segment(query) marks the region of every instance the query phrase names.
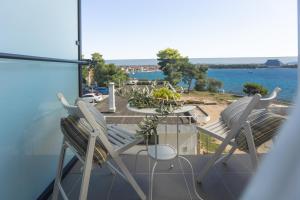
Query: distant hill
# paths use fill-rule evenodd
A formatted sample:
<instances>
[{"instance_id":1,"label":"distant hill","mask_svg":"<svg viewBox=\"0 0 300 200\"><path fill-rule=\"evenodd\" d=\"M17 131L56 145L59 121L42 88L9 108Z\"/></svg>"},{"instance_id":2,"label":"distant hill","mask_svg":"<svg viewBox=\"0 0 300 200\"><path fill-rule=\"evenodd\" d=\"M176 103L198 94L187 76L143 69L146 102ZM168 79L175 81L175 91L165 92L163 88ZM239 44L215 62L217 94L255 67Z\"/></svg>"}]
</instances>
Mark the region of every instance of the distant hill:
<instances>
[{"instance_id":1,"label":"distant hill","mask_svg":"<svg viewBox=\"0 0 300 200\"><path fill-rule=\"evenodd\" d=\"M287 62L287 64L291 65L295 65L299 63L296 61L292 61L294 62Z\"/></svg>"}]
</instances>

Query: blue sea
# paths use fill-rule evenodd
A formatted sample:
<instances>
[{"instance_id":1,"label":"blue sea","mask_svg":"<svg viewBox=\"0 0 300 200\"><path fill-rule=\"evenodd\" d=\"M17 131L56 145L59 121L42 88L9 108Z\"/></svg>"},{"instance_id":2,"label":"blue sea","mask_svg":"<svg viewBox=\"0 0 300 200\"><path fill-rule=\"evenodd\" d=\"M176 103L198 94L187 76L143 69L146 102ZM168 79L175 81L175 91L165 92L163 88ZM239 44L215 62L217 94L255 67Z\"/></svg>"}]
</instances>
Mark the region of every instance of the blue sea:
<instances>
[{"instance_id":1,"label":"blue sea","mask_svg":"<svg viewBox=\"0 0 300 200\"><path fill-rule=\"evenodd\" d=\"M267 88L271 92L278 85L282 90L278 98L285 101L292 101L296 95L297 89L297 69L293 68L265 68L263 69L208 69L208 77L215 78L223 82L223 89L227 92L238 94L242 94L242 90L244 82L255 82L261 84ZM155 80L156 79L162 79L165 77L161 71L156 72L136 72L133 76L133 74L129 75L134 78L141 79ZM183 82L179 84L184 85Z\"/></svg>"}]
</instances>

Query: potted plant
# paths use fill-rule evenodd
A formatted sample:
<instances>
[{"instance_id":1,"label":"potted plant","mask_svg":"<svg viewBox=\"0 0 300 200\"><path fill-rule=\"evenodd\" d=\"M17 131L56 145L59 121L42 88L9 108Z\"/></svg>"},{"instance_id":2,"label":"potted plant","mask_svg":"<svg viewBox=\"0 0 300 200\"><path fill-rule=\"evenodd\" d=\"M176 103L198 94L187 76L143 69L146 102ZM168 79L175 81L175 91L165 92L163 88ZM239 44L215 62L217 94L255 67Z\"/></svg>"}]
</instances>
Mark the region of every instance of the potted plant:
<instances>
[{"instance_id":1,"label":"potted plant","mask_svg":"<svg viewBox=\"0 0 300 200\"><path fill-rule=\"evenodd\" d=\"M183 102L179 100L181 96L180 94L169 89L167 85L161 86L159 88L155 82L149 87L147 86L143 88L139 87L132 87L131 89L127 89L127 92L119 92L128 98L128 106L134 108L141 109L150 108L155 109L156 113L155 113L150 116L145 117L138 125L139 129L137 131L137 135L142 135L151 143L155 143L155 134L157 134L157 129L158 123L164 119L177 108L183 105Z\"/></svg>"}]
</instances>

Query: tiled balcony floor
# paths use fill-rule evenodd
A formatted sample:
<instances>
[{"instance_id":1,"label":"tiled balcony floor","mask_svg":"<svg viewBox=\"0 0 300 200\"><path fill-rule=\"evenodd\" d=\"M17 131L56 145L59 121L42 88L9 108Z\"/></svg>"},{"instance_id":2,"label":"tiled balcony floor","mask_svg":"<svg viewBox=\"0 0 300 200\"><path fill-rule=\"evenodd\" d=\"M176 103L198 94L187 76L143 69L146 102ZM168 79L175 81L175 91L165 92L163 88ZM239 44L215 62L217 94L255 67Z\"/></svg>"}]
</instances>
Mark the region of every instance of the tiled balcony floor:
<instances>
[{"instance_id":1,"label":"tiled balcony floor","mask_svg":"<svg viewBox=\"0 0 300 200\"><path fill-rule=\"evenodd\" d=\"M202 198L212 200L223 200L238 199L246 187L253 173L250 161L248 156L243 154L237 154L232 157L226 166L220 163L214 167L206 177L201 185L196 185L199 193ZM157 168L154 178L154 184L153 199L158 200L183 200L196 199L192 189L192 180L191 171L185 161L173 159L174 168L169 171L170 162L160 162ZM117 200L130 200L139 199L135 192L128 183L119 176L112 176L105 165L103 168L97 168L93 170L90 183L88 199L102 200L106 199ZM148 193L148 160L146 156L140 156L138 159L136 175L134 172L134 155L124 155L123 159L125 163L134 176L138 183L146 194ZM70 199L78 199L80 186L81 176L80 169L82 165L78 162L64 180L63 185ZM199 173L209 156L186 156L191 162L194 167L195 173ZM179 162L181 162L184 170L187 183L191 191L190 194L186 186L185 180L181 172Z\"/></svg>"}]
</instances>

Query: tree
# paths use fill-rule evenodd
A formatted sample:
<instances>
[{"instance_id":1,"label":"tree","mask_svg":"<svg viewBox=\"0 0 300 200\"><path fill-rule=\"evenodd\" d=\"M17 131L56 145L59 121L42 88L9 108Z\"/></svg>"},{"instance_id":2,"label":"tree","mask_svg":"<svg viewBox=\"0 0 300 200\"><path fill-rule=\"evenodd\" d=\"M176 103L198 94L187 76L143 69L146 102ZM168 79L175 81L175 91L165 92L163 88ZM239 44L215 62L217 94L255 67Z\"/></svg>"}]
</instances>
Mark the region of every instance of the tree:
<instances>
[{"instance_id":1,"label":"tree","mask_svg":"<svg viewBox=\"0 0 300 200\"><path fill-rule=\"evenodd\" d=\"M207 75L206 77L207 73L208 67L207 65L196 65L197 68L200 72L196 74L195 80L196 80L195 86L195 90L200 91L204 91L206 90L207 80Z\"/></svg>"},{"instance_id":2,"label":"tree","mask_svg":"<svg viewBox=\"0 0 300 200\"><path fill-rule=\"evenodd\" d=\"M125 81L128 79L128 75L120 68L113 64L105 64L105 62L101 54L97 53L93 53L92 56L92 60L94 64L94 78L97 83L102 86L107 86L109 82L114 82L119 86L120 83Z\"/></svg>"},{"instance_id":3,"label":"tree","mask_svg":"<svg viewBox=\"0 0 300 200\"><path fill-rule=\"evenodd\" d=\"M254 95L258 93L262 95L263 96L267 94L268 92L268 90L266 88L259 84L255 83L246 83L242 86L244 87L243 90L244 93L250 96L250 95Z\"/></svg>"},{"instance_id":4,"label":"tree","mask_svg":"<svg viewBox=\"0 0 300 200\"><path fill-rule=\"evenodd\" d=\"M178 50L177 49L167 48L166 49L159 51L157 54L158 65L159 65L161 70L165 73L165 72L168 73L169 71L168 66L166 65L171 64L175 64L177 60L182 59L188 59L183 57L182 57ZM164 74L167 75L169 74Z\"/></svg>"},{"instance_id":5,"label":"tree","mask_svg":"<svg viewBox=\"0 0 300 200\"><path fill-rule=\"evenodd\" d=\"M190 63L188 57L182 57L178 50L170 48L168 48L158 52L157 57L158 63L165 76L165 80L167 81L174 86L175 86L181 81L188 85L188 92L189 92L191 88L192 82L194 79L199 80L198 83L198 87L201 81L201 83L202 83L201 79L205 79L206 77L207 67L204 67Z\"/></svg>"},{"instance_id":6,"label":"tree","mask_svg":"<svg viewBox=\"0 0 300 200\"><path fill-rule=\"evenodd\" d=\"M187 57L182 57L178 50L170 48L168 48L158 52L157 55L158 64L166 77L165 80L169 82L174 86L178 84L182 79L183 75L181 70L183 66L188 64L189 62Z\"/></svg>"},{"instance_id":7,"label":"tree","mask_svg":"<svg viewBox=\"0 0 300 200\"><path fill-rule=\"evenodd\" d=\"M100 53L94 52L96 53L91 54L92 58L92 61L95 62L100 65L101 64L105 64L105 62L102 55Z\"/></svg>"},{"instance_id":8,"label":"tree","mask_svg":"<svg viewBox=\"0 0 300 200\"><path fill-rule=\"evenodd\" d=\"M88 67L89 66L82 66L82 71L81 71L83 79L83 83L87 83L88 81L87 82L88 77L87 79L88 75L88 70L89 72Z\"/></svg>"},{"instance_id":9,"label":"tree","mask_svg":"<svg viewBox=\"0 0 300 200\"><path fill-rule=\"evenodd\" d=\"M180 70L182 73L183 79L182 79L184 83L186 83L188 86L188 92L189 92L191 88L192 82L195 78L196 82L199 82L200 84L201 80L206 80L206 76L207 68L198 66L188 62L184 64L183 63L181 70Z\"/></svg>"},{"instance_id":10,"label":"tree","mask_svg":"<svg viewBox=\"0 0 300 200\"><path fill-rule=\"evenodd\" d=\"M127 81L129 77L128 78L128 74L127 74L121 69L117 67L115 72L111 77L111 81L115 83L116 83L117 87L121 87L122 83Z\"/></svg>"},{"instance_id":11,"label":"tree","mask_svg":"<svg viewBox=\"0 0 300 200\"><path fill-rule=\"evenodd\" d=\"M178 71L173 71L169 73L168 76L165 77L165 81L168 81L172 86L176 86L182 79L182 73Z\"/></svg>"},{"instance_id":12,"label":"tree","mask_svg":"<svg viewBox=\"0 0 300 200\"><path fill-rule=\"evenodd\" d=\"M220 81L212 78L208 78L210 79L207 79L207 90L211 92L217 92L223 85L224 84Z\"/></svg>"},{"instance_id":13,"label":"tree","mask_svg":"<svg viewBox=\"0 0 300 200\"><path fill-rule=\"evenodd\" d=\"M92 56L92 63L94 63L90 66L89 75L92 73L92 69L94 72L94 77L93 77L96 82L100 85L104 85L103 73L105 65L105 62L101 54L99 53L93 53Z\"/></svg>"},{"instance_id":14,"label":"tree","mask_svg":"<svg viewBox=\"0 0 300 200\"><path fill-rule=\"evenodd\" d=\"M195 65L192 64L188 62L186 63L182 63L181 69L180 70L182 73L182 77L183 77L182 81L186 84L188 85L188 92L190 91L191 87L192 81L195 77L196 73L197 69L196 71Z\"/></svg>"},{"instance_id":15,"label":"tree","mask_svg":"<svg viewBox=\"0 0 300 200\"><path fill-rule=\"evenodd\" d=\"M195 88L196 91L206 91L207 80L205 79L196 79Z\"/></svg>"},{"instance_id":16,"label":"tree","mask_svg":"<svg viewBox=\"0 0 300 200\"><path fill-rule=\"evenodd\" d=\"M82 65L81 68L82 79L83 78L82 80L85 85L88 81L89 70L89 66L87 65ZM81 59L84 59L84 55L82 53L81 55Z\"/></svg>"}]
</instances>

